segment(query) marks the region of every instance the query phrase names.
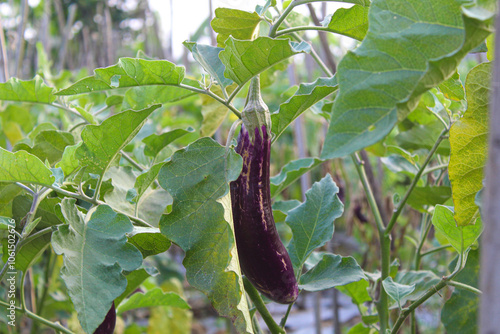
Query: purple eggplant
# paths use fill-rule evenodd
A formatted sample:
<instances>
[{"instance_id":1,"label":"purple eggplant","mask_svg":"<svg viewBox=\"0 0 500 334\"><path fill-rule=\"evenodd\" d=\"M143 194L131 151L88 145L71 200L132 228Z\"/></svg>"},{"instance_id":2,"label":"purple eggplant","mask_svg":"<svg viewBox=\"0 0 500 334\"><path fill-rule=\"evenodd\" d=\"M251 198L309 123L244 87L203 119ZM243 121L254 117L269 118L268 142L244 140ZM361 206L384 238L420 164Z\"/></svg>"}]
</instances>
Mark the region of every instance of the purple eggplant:
<instances>
[{"instance_id":1,"label":"purple eggplant","mask_svg":"<svg viewBox=\"0 0 500 334\"><path fill-rule=\"evenodd\" d=\"M111 334L114 332L116 321L116 311L115 306L113 301L111 308L106 315L103 321L99 326L94 332L94 334Z\"/></svg>"},{"instance_id":2,"label":"purple eggplant","mask_svg":"<svg viewBox=\"0 0 500 334\"><path fill-rule=\"evenodd\" d=\"M276 302L286 304L294 302L298 295L298 287L293 268L288 254L278 234L272 213L270 190L270 157L271 143L269 114L267 107L261 99L257 80L252 80L246 106L242 114L243 122L235 151L243 157L243 169L238 179L230 184L233 217L236 242L241 269L250 282L265 296Z\"/></svg>"}]
</instances>

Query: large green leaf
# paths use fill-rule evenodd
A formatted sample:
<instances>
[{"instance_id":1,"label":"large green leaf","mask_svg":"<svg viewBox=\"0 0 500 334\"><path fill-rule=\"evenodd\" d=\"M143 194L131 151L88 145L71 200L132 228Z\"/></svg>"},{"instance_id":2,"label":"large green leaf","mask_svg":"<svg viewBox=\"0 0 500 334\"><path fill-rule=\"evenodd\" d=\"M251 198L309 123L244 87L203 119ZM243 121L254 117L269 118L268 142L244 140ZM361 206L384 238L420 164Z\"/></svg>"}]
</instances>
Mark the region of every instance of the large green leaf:
<instances>
[{"instance_id":1,"label":"large green leaf","mask_svg":"<svg viewBox=\"0 0 500 334\"><path fill-rule=\"evenodd\" d=\"M155 134L152 134L142 140L142 141L146 146L144 150L144 154L148 156L154 157L165 147L177 139L185 135L194 131L194 129L189 126L186 130L182 129L176 129L163 133L159 135Z\"/></svg>"},{"instance_id":2,"label":"large green leaf","mask_svg":"<svg viewBox=\"0 0 500 334\"><path fill-rule=\"evenodd\" d=\"M131 271L139 267L142 262L141 253L133 246L127 243L126 233L132 231L132 224L126 216L114 212L109 206L103 205L98 206L87 221L76 208L74 199L64 199L61 206L63 214L69 224L60 226L58 230L52 234L52 245L56 254L63 255L64 265L61 270L61 276L65 282L72 301L78 314L78 318L82 327L86 333L92 333L100 324L109 310L114 299L120 296L126 287L127 281L122 271Z\"/></svg>"},{"instance_id":3,"label":"large green leaf","mask_svg":"<svg viewBox=\"0 0 500 334\"><path fill-rule=\"evenodd\" d=\"M353 257L343 257L339 255L329 254L325 254L319 263L312 269L301 276L299 287L307 291L318 291L328 289L334 287L347 285L351 283L365 279L364 272Z\"/></svg>"},{"instance_id":4,"label":"large green leaf","mask_svg":"<svg viewBox=\"0 0 500 334\"><path fill-rule=\"evenodd\" d=\"M134 226L134 230L128 235L129 243L133 244L142 254L143 258L161 253L162 253L168 250L171 244L169 240L162 234L158 228L140 227Z\"/></svg>"},{"instance_id":5,"label":"large green leaf","mask_svg":"<svg viewBox=\"0 0 500 334\"><path fill-rule=\"evenodd\" d=\"M51 104L57 98L53 95L54 89L46 85L40 76L36 75L34 79L25 81L13 77L4 83L0 83L0 100L10 101L27 102Z\"/></svg>"},{"instance_id":6,"label":"large green leaf","mask_svg":"<svg viewBox=\"0 0 500 334\"><path fill-rule=\"evenodd\" d=\"M111 167L108 172L104 175L104 180L110 179L113 189L104 194L104 199L107 204L123 213L139 217L154 226L158 226L159 221L167 206L172 203L172 198L165 190L160 188L156 189L146 188L146 184L142 184L140 189L135 192L130 192L138 182L137 172L133 171L131 167ZM130 200L135 194L134 203Z\"/></svg>"},{"instance_id":7,"label":"large green leaf","mask_svg":"<svg viewBox=\"0 0 500 334\"><path fill-rule=\"evenodd\" d=\"M407 203L414 208L422 212L427 212L425 206L434 206L437 204L444 204L451 196L451 191L450 187L444 186L426 186L422 187L415 187L412 192L409 198Z\"/></svg>"},{"instance_id":8,"label":"large green leaf","mask_svg":"<svg viewBox=\"0 0 500 334\"><path fill-rule=\"evenodd\" d=\"M238 331L243 332L251 332L251 322L243 288L240 269L238 263L232 227L232 214L229 194L229 183L238 177L242 167L242 158L232 150L228 151L210 138L201 138L184 149L177 151L159 172L159 184L170 193L174 200L171 213L162 217L160 224L161 231L173 242L180 246L187 253L183 262L186 272L186 277L191 285L207 294L213 305L220 315L228 317L233 320Z\"/></svg>"},{"instance_id":9,"label":"large green leaf","mask_svg":"<svg viewBox=\"0 0 500 334\"><path fill-rule=\"evenodd\" d=\"M157 269L153 267L145 267L141 266L141 267L131 272L126 275L127 282L127 286L124 292L118 297L114 301L116 306L119 306L123 300L136 291L141 285L145 281L149 278L158 275L159 273Z\"/></svg>"},{"instance_id":10,"label":"large green leaf","mask_svg":"<svg viewBox=\"0 0 500 334\"><path fill-rule=\"evenodd\" d=\"M270 185L271 197L275 197L277 195L287 187L294 182L302 175L306 173L317 166L323 161L319 159L311 158L304 158L295 160L288 163L283 167L279 174L270 178Z\"/></svg>"},{"instance_id":11,"label":"large green leaf","mask_svg":"<svg viewBox=\"0 0 500 334\"><path fill-rule=\"evenodd\" d=\"M470 71L465 82L467 98L467 110L461 119L452 125L450 132L451 153L449 167L449 176L452 187L452 193L455 209L455 220L459 226L474 224L479 217L479 209L474 201L476 194L483 186L484 170L487 154L488 120L488 109L490 93L490 86L492 67L490 63L484 63L477 66Z\"/></svg>"},{"instance_id":12,"label":"large green leaf","mask_svg":"<svg viewBox=\"0 0 500 334\"><path fill-rule=\"evenodd\" d=\"M369 15L369 31L360 46L346 55L339 64L337 74L339 85L339 91L332 109L332 117L322 154L323 158L341 157L378 142L388 134L397 122L407 116L417 105L421 95L426 91L452 76L459 62L473 48L483 42L490 32L494 13L484 9L480 12L472 8L463 9L461 1L451 0L434 1L430 0L374 0L371 4Z\"/></svg>"},{"instance_id":13,"label":"large green leaf","mask_svg":"<svg viewBox=\"0 0 500 334\"><path fill-rule=\"evenodd\" d=\"M342 215L343 211L343 205L337 196L339 189L334 182L328 173L322 180L313 184L312 188L305 193L306 201L299 206L289 211L285 222L292 228L293 236L287 247L293 267L299 271L306 260L315 249L322 246L332 238L334 231L334 220Z\"/></svg>"},{"instance_id":14,"label":"large green leaf","mask_svg":"<svg viewBox=\"0 0 500 334\"><path fill-rule=\"evenodd\" d=\"M18 142L12 150L17 151L23 150L38 157L45 162L45 158L52 164L60 160L63 154L65 147L74 144L74 138L72 133L54 130L49 130L47 131L42 131L35 137L34 142L31 146L27 144Z\"/></svg>"},{"instance_id":15,"label":"large green leaf","mask_svg":"<svg viewBox=\"0 0 500 334\"><path fill-rule=\"evenodd\" d=\"M33 155L24 151L20 151L13 153L6 150L0 147L0 182L18 182L52 186L51 185L54 183L55 179L50 170L44 165L40 159Z\"/></svg>"},{"instance_id":16,"label":"large green leaf","mask_svg":"<svg viewBox=\"0 0 500 334\"><path fill-rule=\"evenodd\" d=\"M324 26L328 27L332 32L344 35L353 38L357 40L361 40L365 37L368 30L368 14L369 8L361 5L355 5L349 8L338 8L332 16L323 22Z\"/></svg>"},{"instance_id":17,"label":"large green leaf","mask_svg":"<svg viewBox=\"0 0 500 334\"><path fill-rule=\"evenodd\" d=\"M131 87L125 94L123 98L122 107L124 109L129 109L138 110L143 109L155 104L162 104L180 101L188 97L198 94L198 93L179 87L172 86L157 85L153 86L149 86ZM185 78L184 81L188 81Z\"/></svg>"},{"instance_id":18,"label":"large green leaf","mask_svg":"<svg viewBox=\"0 0 500 334\"><path fill-rule=\"evenodd\" d=\"M180 84L184 78L185 68L174 64L165 60L149 60L130 58L120 58L117 64L104 68L99 68L94 71L95 75L81 79L69 87L58 91L55 95L72 95L107 90L118 88L152 85L169 85L176 86Z\"/></svg>"},{"instance_id":19,"label":"large green leaf","mask_svg":"<svg viewBox=\"0 0 500 334\"><path fill-rule=\"evenodd\" d=\"M230 37L226 42L226 48L220 52L219 57L226 68L224 74L226 77L231 79L240 86L244 84L254 76L260 73L274 65L296 54L302 53L310 51L310 45L305 42L298 43L296 42L291 42L287 39L273 39L266 37L260 37L252 41L240 40Z\"/></svg>"},{"instance_id":20,"label":"large green leaf","mask_svg":"<svg viewBox=\"0 0 500 334\"><path fill-rule=\"evenodd\" d=\"M216 82L218 84L224 88L232 83L232 81L224 76L225 66L221 61L219 57L219 53L223 50L223 48L200 44L187 41L183 43L192 53L195 59ZM219 7L216 11L220 9Z\"/></svg>"},{"instance_id":21,"label":"large green leaf","mask_svg":"<svg viewBox=\"0 0 500 334\"><path fill-rule=\"evenodd\" d=\"M357 305L361 305L366 302L372 300L367 290L369 287L369 282L365 279L361 279L363 280L356 281L343 286L338 286L337 289L351 298L352 302Z\"/></svg>"},{"instance_id":22,"label":"large green leaf","mask_svg":"<svg viewBox=\"0 0 500 334\"><path fill-rule=\"evenodd\" d=\"M31 267L31 266L38 257L43 254L44 251L50 243L51 237L51 233L46 233L42 235L30 240L29 242L24 244L20 250L17 253L15 257L15 269L24 272Z\"/></svg>"},{"instance_id":23,"label":"large green leaf","mask_svg":"<svg viewBox=\"0 0 500 334\"><path fill-rule=\"evenodd\" d=\"M177 294L173 292L164 292L159 288L155 288L144 293L138 293L134 294L128 299L123 301L117 309L117 313L120 314L129 310L146 307L163 306L169 306L176 307L184 309L190 309L188 303Z\"/></svg>"},{"instance_id":24,"label":"large green leaf","mask_svg":"<svg viewBox=\"0 0 500 334\"><path fill-rule=\"evenodd\" d=\"M128 110L108 118L99 125L87 125L81 133L83 144L76 149L75 156L81 162L82 166L87 166L87 171L102 175L107 170L111 163L125 146L134 138L141 128L149 115L161 105L155 105L151 107L140 111Z\"/></svg>"},{"instance_id":25,"label":"large green leaf","mask_svg":"<svg viewBox=\"0 0 500 334\"><path fill-rule=\"evenodd\" d=\"M431 271L419 270L421 271L399 271L394 279L394 281L400 284L409 286L414 284L415 288L409 295L401 296L399 303L403 305L409 300L416 300L422 296L430 289L440 281L440 277L439 277Z\"/></svg>"},{"instance_id":26,"label":"large green leaf","mask_svg":"<svg viewBox=\"0 0 500 334\"><path fill-rule=\"evenodd\" d=\"M397 302L400 309L402 305L402 299L412 293L415 289L415 284L409 285L402 284L394 282L390 276L382 281L383 288L391 298Z\"/></svg>"},{"instance_id":27,"label":"large green leaf","mask_svg":"<svg viewBox=\"0 0 500 334\"><path fill-rule=\"evenodd\" d=\"M459 288L455 288L450 299L447 300L441 311L441 321L446 329L447 333L473 334L478 333L478 313L480 301L479 295L469 291ZM480 259L478 250L469 251L466 264L464 268L455 278L456 281L478 288L480 267Z\"/></svg>"},{"instance_id":28,"label":"large green leaf","mask_svg":"<svg viewBox=\"0 0 500 334\"><path fill-rule=\"evenodd\" d=\"M312 83L306 84L300 84L299 88L292 97L285 102L281 104L278 112L271 115L272 125L272 131L275 135L275 141L291 123L306 110L336 90L338 85L335 75L331 78L319 78Z\"/></svg>"},{"instance_id":29,"label":"large green leaf","mask_svg":"<svg viewBox=\"0 0 500 334\"><path fill-rule=\"evenodd\" d=\"M477 218L476 224L465 226L458 226L454 218L453 208L447 207L448 206L436 205L432 219L432 223L436 229L443 234L455 250L460 253L463 245L463 252L476 241L482 232L483 228L481 219Z\"/></svg>"},{"instance_id":30,"label":"large green leaf","mask_svg":"<svg viewBox=\"0 0 500 334\"><path fill-rule=\"evenodd\" d=\"M212 20L211 25L213 29L217 34L217 42L219 47L224 47L226 41L230 35L237 39L246 40L250 40L256 34L258 25L261 20L258 14L254 12L252 13L236 9L222 8L216 8L215 13L215 18Z\"/></svg>"}]
</instances>

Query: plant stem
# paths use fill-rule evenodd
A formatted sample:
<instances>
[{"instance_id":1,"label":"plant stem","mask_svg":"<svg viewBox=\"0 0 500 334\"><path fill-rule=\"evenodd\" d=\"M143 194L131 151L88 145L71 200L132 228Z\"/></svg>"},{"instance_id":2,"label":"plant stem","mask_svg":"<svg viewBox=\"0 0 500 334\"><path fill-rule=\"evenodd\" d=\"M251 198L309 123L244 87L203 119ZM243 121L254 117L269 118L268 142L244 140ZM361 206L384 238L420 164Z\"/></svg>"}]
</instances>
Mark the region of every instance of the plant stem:
<instances>
[{"instance_id":1,"label":"plant stem","mask_svg":"<svg viewBox=\"0 0 500 334\"><path fill-rule=\"evenodd\" d=\"M16 185L20 187L28 192L33 195L36 193L32 190L32 189L25 185L19 182L15 182L15 186Z\"/></svg>"},{"instance_id":2,"label":"plant stem","mask_svg":"<svg viewBox=\"0 0 500 334\"><path fill-rule=\"evenodd\" d=\"M415 270L419 270L421 262L421 256L422 258L421 251L422 249L428 234L432 226L431 220L429 218L427 214L425 214L425 216L424 220L425 224L422 235L419 242L415 255Z\"/></svg>"},{"instance_id":3,"label":"plant stem","mask_svg":"<svg viewBox=\"0 0 500 334\"><path fill-rule=\"evenodd\" d=\"M210 91L208 90L201 89L187 85L181 84L178 85L178 86L185 89L193 91L199 93L207 95L211 97L227 107L229 109L239 118L241 118L241 112L240 112L230 103L231 99L231 97L234 93L230 96L229 100L227 101Z\"/></svg>"},{"instance_id":4,"label":"plant stem","mask_svg":"<svg viewBox=\"0 0 500 334\"><path fill-rule=\"evenodd\" d=\"M72 334L74 333L61 325L50 321L35 314L27 310L23 310L22 308L16 306L15 309L20 312L24 313L27 316L32 319L56 330L67 334ZM1 305L5 307L10 307L10 304L1 300L0 301L0 305Z\"/></svg>"},{"instance_id":5,"label":"plant stem","mask_svg":"<svg viewBox=\"0 0 500 334\"><path fill-rule=\"evenodd\" d=\"M389 276L390 267L391 245L390 234L385 233L386 230L379 210L365 171L362 163L356 154L352 154L351 156L361 181L367 197L367 199L375 219L380 240L381 258L381 281L382 281ZM379 315L380 327L380 333L384 333L388 327L389 321L388 296L384 288L380 285L380 292L379 299L377 303L377 310Z\"/></svg>"},{"instance_id":6,"label":"plant stem","mask_svg":"<svg viewBox=\"0 0 500 334\"><path fill-rule=\"evenodd\" d=\"M470 285L455 281L451 280L446 283L451 286L469 291L479 295L482 295L482 291Z\"/></svg>"},{"instance_id":7,"label":"plant stem","mask_svg":"<svg viewBox=\"0 0 500 334\"><path fill-rule=\"evenodd\" d=\"M449 128L445 128L447 129L443 129L440 135L432 148L429 153L426 159L415 176L409 188L405 194L402 200L398 203L397 208L393 214L389 223L384 234L389 235L403 209L408 199L418 182L426 167L429 163L432 157L438 148L444 137L449 130Z\"/></svg>"},{"instance_id":8,"label":"plant stem","mask_svg":"<svg viewBox=\"0 0 500 334\"><path fill-rule=\"evenodd\" d=\"M286 322L291 310L294 303L289 304L289 305L285 314L281 320L279 326L284 329Z\"/></svg>"},{"instance_id":9,"label":"plant stem","mask_svg":"<svg viewBox=\"0 0 500 334\"><path fill-rule=\"evenodd\" d=\"M245 290L259 312L269 329L272 334L286 334L284 330L278 325L272 317L264 303L259 293L246 277L243 277L243 279Z\"/></svg>"},{"instance_id":10,"label":"plant stem","mask_svg":"<svg viewBox=\"0 0 500 334\"><path fill-rule=\"evenodd\" d=\"M449 244L441 246L434 248L433 248L421 254L421 257L423 257L425 256L448 248L452 246Z\"/></svg>"},{"instance_id":11,"label":"plant stem","mask_svg":"<svg viewBox=\"0 0 500 334\"><path fill-rule=\"evenodd\" d=\"M415 301L410 304L408 308L406 308L401 311L391 332L392 334L396 334L399 330L408 315L412 312L419 306L448 284L463 268L464 264L464 257L461 253L459 259L459 264L456 268L450 275L442 277L441 281L437 284L431 288L421 297Z\"/></svg>"},{"instance_id":12,"label":"plant stem","mask_svg":"<svg viewBox=\"0 0 500 334\"><path fill-rule=\"evenodd\" d=\"M297 26L299 27L294 27L286 29L284 29L276 33L275 36L276 37L288 34L295 32L310 30L320 31L335 32L335 31L327 27L313 26Z\"/></svg>"},{"instance_id":13,"label":"plant stem","mask_svg":"<svg viewBox=\"0 0 500 334\"><path fill-rule=\"evenodd\" d=\"M422 175L425 175L429 173L433 172L437 170L441 170L447 168L448 166L448 164L442 164L438 165L431 167L428 168L423 171Z\"/></svg>"}]
</instances>

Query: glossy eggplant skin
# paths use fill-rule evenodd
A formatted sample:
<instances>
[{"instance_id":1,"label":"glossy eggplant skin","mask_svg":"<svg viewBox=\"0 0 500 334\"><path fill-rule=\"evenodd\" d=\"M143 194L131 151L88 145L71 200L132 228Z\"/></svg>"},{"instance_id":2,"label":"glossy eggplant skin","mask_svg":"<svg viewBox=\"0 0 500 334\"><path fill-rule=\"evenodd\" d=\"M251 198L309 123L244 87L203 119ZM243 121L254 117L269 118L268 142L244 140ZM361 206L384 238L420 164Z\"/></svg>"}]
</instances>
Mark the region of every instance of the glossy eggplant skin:
<instances>
[{"instance_id":1,"label":"glossy eggplant skin","mask_svg":"<svg viewBox=\"0 0 500 334\"><path fill-rule=\"evenodd\" d=\"M111 307L107 314L106 315L104 320L94 332L94 334L113 334L115 328L116 320L116 311L114 302L113 302Z\"/></svg>"},{"instance_id":2,"label":"glossy eggplant skin","mask_svg":"<svg viewBox=\"0 0 500 334\"><path fill-rule=\"evenodd\" d=\"M298 287L293 268L288 254L278 234L272 213L269 178L270 170L270 159L271 139L265 124L260 128L254 128L254 138L250 138L248 131L242 126L235 151L243 157L243 169L238 179L230 184L235 235L240 265L243 272L252 284L265 296L276 302L286 304L294 302L298 295Z\"/></svg>"}]
</instances>

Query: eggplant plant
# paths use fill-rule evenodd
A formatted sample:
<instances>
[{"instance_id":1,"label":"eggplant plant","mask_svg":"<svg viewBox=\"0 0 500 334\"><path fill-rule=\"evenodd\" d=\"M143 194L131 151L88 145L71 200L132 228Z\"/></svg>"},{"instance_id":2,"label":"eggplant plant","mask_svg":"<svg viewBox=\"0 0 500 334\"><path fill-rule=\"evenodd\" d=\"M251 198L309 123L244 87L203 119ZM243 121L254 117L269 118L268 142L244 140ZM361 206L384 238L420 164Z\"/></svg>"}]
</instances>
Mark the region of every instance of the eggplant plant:
<instances>
[{"instance_id":1,"label":"eggplant plant","mask_svg":"<svg viewBox=\"0 0 500 334\"><path fill-rule=\"evenodd\" d=\"M318 22L312 4L321 0L266 1L250 12L218 7L210 26L217 35L217 46L188 41L183 43L199 66L188 73L181 64L146 56L122 57L114 65L93 69L93 75L83 77L66 72L64 81L51 71L42 47L37 48L40 69L30 81L13 77L0 84L0 236L2 240L0 282L0 332L20 333L22 324L29 323L33 333L48 327L59 333L111 333L120 326L132 332L190 332L191 306L183 288L201 291L219 316L226 318L238 333L262 333L259 315L271 333L286 333L288 319L294 316L296 300L308 292L339 291L350 298L359 311L359 320L347 333L398 333L406 326L413 334L422 329L452 333L477 333L479 250L482 228L481 197L487 152L488 118L495 5L493 0L352 0ZM419 307L424 304L441 314L431 327L419 321ZM289 305L277 322L266 306L273 301ZM147 325L134 323L134 309L149 308ZM347 53L338 46L338 35L352 39L356 43ZM183 265L173 275L171 267L180 253ZM298 9L310 7L313 24ZM302 79L298 86L290 90L290 76ZM350 240L356 240L354 250L341 249ZM306 153L296 154L292 143L299 143Z\"/></svg>"}]
</instances>

